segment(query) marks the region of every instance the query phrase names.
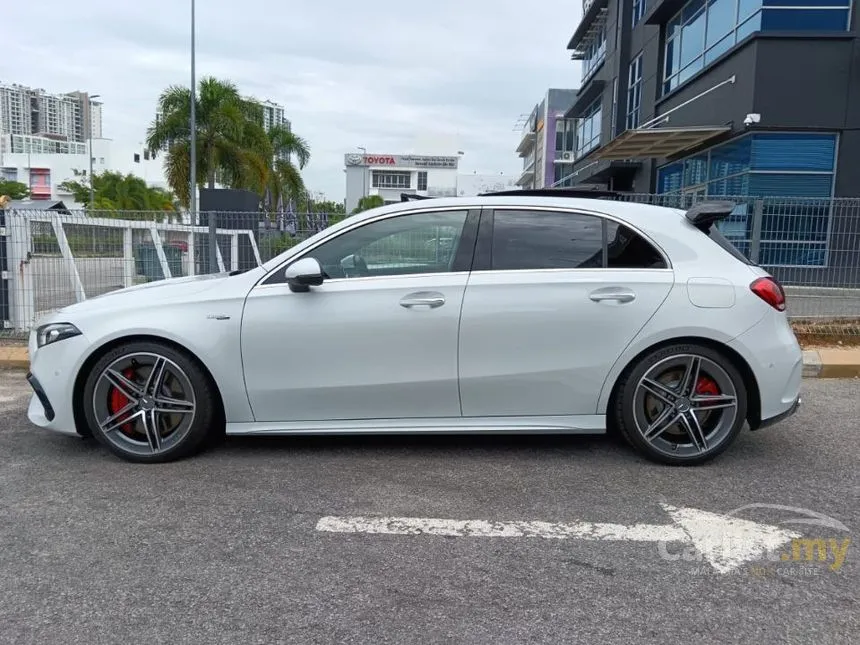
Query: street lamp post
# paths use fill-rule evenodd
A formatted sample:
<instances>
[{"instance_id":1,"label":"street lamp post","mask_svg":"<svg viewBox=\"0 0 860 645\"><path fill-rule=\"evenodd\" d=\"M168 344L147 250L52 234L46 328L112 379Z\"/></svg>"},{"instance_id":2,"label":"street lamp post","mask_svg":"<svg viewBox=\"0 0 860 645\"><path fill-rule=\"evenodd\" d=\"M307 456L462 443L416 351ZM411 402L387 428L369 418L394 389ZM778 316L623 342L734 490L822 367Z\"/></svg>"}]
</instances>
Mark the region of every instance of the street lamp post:
<instances>
[{"instance_id":1,"label":"street lamp post","mask_svg":"<svg viewBox=\"0 0 860 645\"><path fill-rule=\"evenodd\" d=\"M367 197L369 192L368 185L368 171L366 166L362 164L363 172L363 197ZM367 154L367 149L361 146L357 146L357 149L361 150L366 157Z\"/></svg>"},{"instance_id":2,"label":"street lamp post","mask_svg":"<svg viewBox=\"0 0 860 645\"><path fill-rule=\"evenodd\" d=\"M99 93L94 95L87 95L87 127L89 146L89 207L92 211L94 207L94 187L93 164L93 147L92 124L92 100L100 97Z\"/></svg>"}]
</instances>

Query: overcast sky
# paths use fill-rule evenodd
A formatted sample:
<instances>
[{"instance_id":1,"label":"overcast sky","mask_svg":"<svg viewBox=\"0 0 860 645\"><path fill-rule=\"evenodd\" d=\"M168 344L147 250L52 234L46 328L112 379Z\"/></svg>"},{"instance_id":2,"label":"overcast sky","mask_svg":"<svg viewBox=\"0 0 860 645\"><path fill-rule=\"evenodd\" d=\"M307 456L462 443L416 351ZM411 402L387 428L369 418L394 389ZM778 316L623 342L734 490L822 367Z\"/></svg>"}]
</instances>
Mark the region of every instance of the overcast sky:
<instances>
[{"instance_id":1,"label":"overcast sky","mask_svg":"<svg viewBox=\"0 0 860 645\"><path fill-rule=\"evenodd\" d=\"M514 152L519 137L512 127L521 113L529 113L548 87L579 87L580 69L564 48L582 13L578 0L549 0L533 6L519 0L435 0L431 2L360 2L341 0L306 2L267 0L197 0L197 74L232 80L243 93L283 104L296 132L309 141L313 157L303 173L309 188L341 201L344 193L343 154L361 146L378 153L423 152L432 143L450 152L463 151L462 171L514 174L521 165ZM190 83L190 0L147 0L137 3L108 0L40 0L36 2L4 2L0 81L43 88L52 93L80 90L100 94L104 103L104 136L113 139L113 165L131 169L130 157L152 119L159 93L168 85Z\"/></svg>"}]
</instances>

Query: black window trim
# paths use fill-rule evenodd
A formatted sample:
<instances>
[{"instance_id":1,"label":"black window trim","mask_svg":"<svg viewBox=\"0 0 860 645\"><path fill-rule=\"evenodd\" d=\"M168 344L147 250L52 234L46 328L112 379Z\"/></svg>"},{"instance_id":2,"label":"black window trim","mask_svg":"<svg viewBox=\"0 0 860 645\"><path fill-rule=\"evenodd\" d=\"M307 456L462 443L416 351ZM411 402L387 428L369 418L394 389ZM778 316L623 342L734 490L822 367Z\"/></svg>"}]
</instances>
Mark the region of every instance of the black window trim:
<instances>
[{"instance_id":1,"label":"black window trim","mask_svg":"<svg viewBox=\"0 0 860 645\"><path fill-rule=\"evenodd\" d=\"M627 221L603 212L591 211L579 208L571 208L552 206L522 205L518 206L513 204L495 207L483 207L481 214L481 219L473 263L472 272L493 273L552 271L674 271L673 266L665 250L650 236L637 227ZM593 267L524 269L492 269L492 241L495 213L497 211L531 211L560 212L576 215L592 216L600 218L602 223L603 253L603 265L608 264L608 236L607 225L610 221L628 228L654 247L665 264L665 268L633 268Z\"/></svg>"},{"instance_id":2,"label":"black window trim","mask_svg":"<svg viewBox=\"0 0 860 645\"><path fill-rule=\"evenodd\" d=\"M295 262L312 254L315 249L329 241L363 226L389 219L426 213L445 212L467 212L460 243L451 271L438 274L447 275L471 271L475 255L481 208L473 206L451 206L431 208L425 205L425 207L384 214L358 222L331 235L325 236L312 246L289 258L267 273L255 284L253 288L287 284L284 275L286 268ZM415 273L399 275L373 276L358 278L334 278L325 282L423 276L432 275L436 273Z\"/></svg>"}]
</instances>

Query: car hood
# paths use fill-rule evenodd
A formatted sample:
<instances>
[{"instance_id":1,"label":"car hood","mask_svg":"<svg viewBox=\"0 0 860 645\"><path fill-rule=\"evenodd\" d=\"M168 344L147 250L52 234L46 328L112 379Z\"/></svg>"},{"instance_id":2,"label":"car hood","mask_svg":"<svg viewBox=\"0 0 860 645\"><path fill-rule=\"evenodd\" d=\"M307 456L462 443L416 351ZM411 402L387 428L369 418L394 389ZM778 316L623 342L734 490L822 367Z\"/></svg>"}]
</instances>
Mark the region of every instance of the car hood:
<instances>
[{"instance_id":1,"label":"car hood","mask_svg":"<svg viewBox=\"0 0 860 645\"><path fill-rule=\"evenodd\" d=\"M185 301L197 295L214 290L219 293L224 284L241 276L246 277L253 273L262 273L262 269L258 268L238 275L227 273L208 274L195 276L166 279L142 284L105 293L68 306L56 312L55 317L83 314L91 314L103 311L130 308L140 308L168 302Z\"/></svg>"}]
</instances>

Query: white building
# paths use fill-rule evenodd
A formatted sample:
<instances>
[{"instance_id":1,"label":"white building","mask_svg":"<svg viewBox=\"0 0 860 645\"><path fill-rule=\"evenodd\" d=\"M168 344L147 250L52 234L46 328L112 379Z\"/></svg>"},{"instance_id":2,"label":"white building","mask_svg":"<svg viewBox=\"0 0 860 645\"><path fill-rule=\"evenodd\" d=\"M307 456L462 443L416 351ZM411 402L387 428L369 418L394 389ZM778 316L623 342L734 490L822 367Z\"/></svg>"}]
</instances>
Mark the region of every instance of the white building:
<instances>
[{"instance_id":1,"label":"white building","mask_svg":"<svg viewBox=\"0 0 860 645\"><path fill-rule=\"evenodd\" d=\"M386 203L400 202L402 193L426 196L440 197L457 195L458 170L460 158L456 156L403 155L362 153L346 153L345 158L346 190L345 195L345 206L348 213L355 209L362 197L370 195L380 195Z\"/></svg>"},{"instance_id":2,"label":"white building","mask_svg":"<svg viewBox=\"0 0 860 645\"><path fill-rule=\"evenodd\" d=\"M110 140L102 138L102 104L92 99L87 93L77 91L64 94L49 94L42 89L36 89L16 84L0 84L0 176L7 180L17 181L29 186L33 199L50 199L69 198L59 188L60 183L74 178L74 169L88 173L90 162L88 151L92 143L93 171L97 173L110 168Z\"/></svg>"},{"instance_id":3,"label":"white building","mask_svg":"<svg viewBox=\"0 0 860 645\"><path fill-rule=\"evenodd\" d=\"M25 153L0 152L0 177L8 181L16 181L29 186L32 199L63 199L69 207L74 207L69 193L62 190L59 185L66 181L76 179L74 170L89 174L89 161L87 152L88 144L73 144L83 147L80 151L59 154L34 151ZM98 174L111 169L111 139L92 139L93 159L93 173ZM0 150L4 149L12 135L0 135ZM86 181L86 177L78 177L78 181Z\"/></svg>"}]
</instances>

